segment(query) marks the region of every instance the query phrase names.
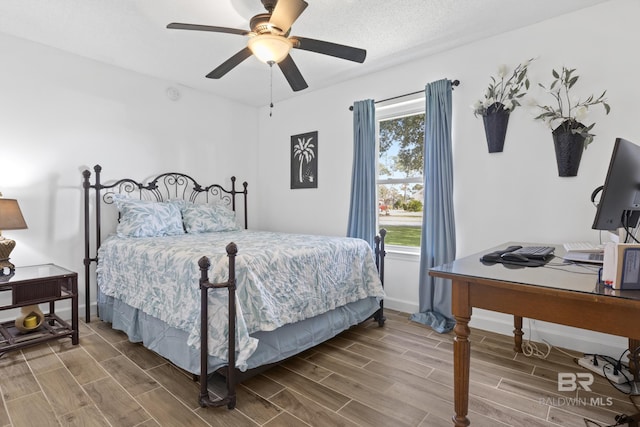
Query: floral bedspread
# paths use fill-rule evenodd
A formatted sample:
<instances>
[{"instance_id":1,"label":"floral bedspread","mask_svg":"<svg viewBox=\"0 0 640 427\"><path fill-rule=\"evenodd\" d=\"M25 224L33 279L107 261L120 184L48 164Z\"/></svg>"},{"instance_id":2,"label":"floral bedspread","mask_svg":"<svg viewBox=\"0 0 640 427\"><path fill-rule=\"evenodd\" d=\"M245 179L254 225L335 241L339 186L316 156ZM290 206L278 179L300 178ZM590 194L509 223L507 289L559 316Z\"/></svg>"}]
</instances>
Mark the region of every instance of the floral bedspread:
<instances>
[{"instance_id":1,"label":"floral bedspread","mask_svg":"<svg viewBox=\"0 0 640 427\"><path fill-rule=\"evenodd\" d=\"M98 286L102 292L163 321L168 325L189 332L188 344L199 348L200 336L199 315L200 311L199 270L197 262L203 255L211 259L209 278L211 283L224 282L228 277L228 263L225 248L230 241L238 245L236 261L237 298L237 366L243 370L246 366L246 361L257 347L257 340L249 336L252 332L273 330L283 325L312 317L354 301L369 297L384 298L384 293L377 272L371 249L365 241L359 239L243 230L146 238L123 238L111 236L102 243L98 253ZM209 290L209 354L223 359L227 359L227 289Z\"/></svg>"}]
</instances>

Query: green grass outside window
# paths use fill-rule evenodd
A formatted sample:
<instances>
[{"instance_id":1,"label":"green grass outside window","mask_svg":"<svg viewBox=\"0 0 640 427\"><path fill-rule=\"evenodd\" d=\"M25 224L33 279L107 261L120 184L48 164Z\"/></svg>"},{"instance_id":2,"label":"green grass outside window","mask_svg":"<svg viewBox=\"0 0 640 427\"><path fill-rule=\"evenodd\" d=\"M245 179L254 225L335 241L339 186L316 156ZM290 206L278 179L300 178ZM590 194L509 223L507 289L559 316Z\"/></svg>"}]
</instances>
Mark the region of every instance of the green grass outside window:
<instances>
[{"instance_id":1,"label":"green grass outside window","mask_svg":"<svg viewBox=\"0 0 640 427\"><path fill-rule=\"evenodd\" d=\"M381 227L387 229L387 234L385 238L385 245L411 246L416 247L420 247L421 233L421 227L413 226L403 226L385 225Z\"/></svg>"}]
</instances>

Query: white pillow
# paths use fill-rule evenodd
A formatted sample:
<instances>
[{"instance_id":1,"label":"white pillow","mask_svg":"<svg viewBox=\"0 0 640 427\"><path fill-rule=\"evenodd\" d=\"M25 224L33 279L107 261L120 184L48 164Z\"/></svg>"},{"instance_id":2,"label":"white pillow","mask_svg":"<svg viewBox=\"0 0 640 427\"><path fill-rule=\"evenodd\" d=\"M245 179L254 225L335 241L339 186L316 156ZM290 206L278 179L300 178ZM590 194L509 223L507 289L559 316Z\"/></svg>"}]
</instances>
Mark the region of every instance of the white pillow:
<instances>
[{"instance_id":1,"label":"white pillow","mask_svg":"<svg viewBox=\"0 0 640 427\"><path fill-rule=\"evenodd\" d=\"M187 203L182 209L182 214L185 230L189 233L218 232L219 231L235 231L240 229L236 223L235 212L222 205L212 205Z\"/></svg>"},{"instance_id":2,"label":"white pillow","mask_svg":"<svg viewBox=\"0 0 640 427\"><path fill-rule=\"evenodd\" d=\"M184 230L181 216L180 205L173 202L157 202L133 199L116 193L113 198L120 213L120 219L115 233L120 237L154 237L184 234Z\"/></svg>"}]
</instances>

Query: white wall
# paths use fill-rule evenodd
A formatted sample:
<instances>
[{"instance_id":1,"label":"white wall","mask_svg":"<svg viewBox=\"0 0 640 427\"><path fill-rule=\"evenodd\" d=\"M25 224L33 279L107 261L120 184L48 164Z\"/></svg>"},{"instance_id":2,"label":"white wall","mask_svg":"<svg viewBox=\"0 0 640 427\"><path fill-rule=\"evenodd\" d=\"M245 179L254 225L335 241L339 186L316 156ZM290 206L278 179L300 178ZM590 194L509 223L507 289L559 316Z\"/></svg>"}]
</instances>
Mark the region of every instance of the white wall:
<instances>
[{"instance_id":1,"label":"white wall","mask_svg":"<svg viewBox=\"0 0 640 427\"><path fill-rule=\"evenodd\" d=\"M507 241L557 242L599 239L599 233L590 229L595 211L589 199L592 190L603 183L614 140L618 135L640 143L640 127L637 120L640 85L636 83L640 59L635 53L640 41L640 32L636 21L640 13L640 3L636 0L616 0L501 35L456 48L323 90L313 91L313 82L305 95L277 105L272 118L265 107L259 113L260 140L259 145L260 227L265 229L345 235L348 215L352 157L352 115L348 108L354 101L368 98L382 99L419 90L427 83L442 78L459 79L462 83L453 93L453 133L455 176L455 201L458 256L464 256ZM551 98L536 86L538 81L547 84L551 81L551 68L574 67L581 78L575 87L575 95L583 98L606 89L612 112L608 117L599 109L594 109L587 122L596 121L594 142L584 154L578 177L558 178L550 130L541 122L532 121L537 110L527 107L518 109L511 115L504 153L488 154L481 119L474 117L470 105L481 96L501 63L513 66L531 57L537 58L530 68L530 77L534 83L529 97L550 104ZM315 130L319 133L319 186L317 190L289 190L289 136ZM390 258L386 277L387 306L406 309L407 304L417 308L418 262ZM594 340L607 348L624 348L624 339L536 322L533 327L547 340L576 348L594 348L587 341ZM511 317L475 310L473 324L507 333L512 330Z\"/></svg>"},{"instance_id":2,"label":"white wall","mask_svg":"<svg viewBox=\"0 0 640 427\"><path fill-rule=\"evenodd\" d=\"M0 98L0 139L2 158L0 170L0 189L6 198L17 198L29 228L25 230L3 231L4 235L18 242L10 260L18 266L53 262L79 273L81 313L84 305L82 190L82 170L100 163L103 168L102 182L127 177L142 180L163 172L174 171L187 173L202 184L229 183L231 174L250 183L256 182L257 110L249 107L173 84L72 55L40 45L6 36L0 36L0 50L5 55L0 72L2 87ZM182 96L176 101L170 100L166 93L168 87L176 87Z\"/></svg>"},{"instance_id":3,"label":"white wall","mask_svg":"<svg viewBox=\"0 0 640 427\"><path fill-rule=\"evenodd\" d=\"M598 239L598 233L590 230L594 210L588 199L593 188L602 184L615 137L621 136L640 143L640 130L635 119L640 88L635 79L640 60L634 53L640 41L640 32L635 21L640 12L638 0L616 0L528 27L433 55L322 90L309 89L298 98L277 103L271 118L267 108L256 109L177 85L95 62L22 40L0 35L0 49L4 54L0 75L3 89L0 99L0 140L3 164L0 170L0 189L5 197L18 199L30 229L3 232L19 242L11 257L16 265L54 262L81 273L83 253L81 170L99 163L104 167L104 180L130 175L140 179L168 170L185 171L201 182L226 181L231 174L249 182L250 228L335 235L345 235L348 214L352 155L352 113L347 109L355 100L385 98L419 90L428 82L444 78L459 78L463 84L454 91L454 145L456 221L459 257L511 240L545 242ZM549 82L551 67L574 66L582 77L575 94L584 96L606 89L613 112L608 116L594 112L596 140L585 153L578 178L557 178L550 132L542 123L533 122L534 109L522 108L512 114L504 154L487 154L482 121L474 117L469 106L483 94L490 77L500 64L514 65L530 57L539 57L529 70L534 81ZM289 190L289 136L315 130L319 131L319 189ZM417 307L417 259L390 255L387 270L387 306L409 311ZM533 327L545 338L582 346L592 338L604 346L624 346L624 342L607 336L536 322ZM510 317L476 310L473 325L510 333ZM178 102L167 99L166 88L176 86L182 95ZM535 86L531 96L549 102Z\"/></svg>"}]
</instances>

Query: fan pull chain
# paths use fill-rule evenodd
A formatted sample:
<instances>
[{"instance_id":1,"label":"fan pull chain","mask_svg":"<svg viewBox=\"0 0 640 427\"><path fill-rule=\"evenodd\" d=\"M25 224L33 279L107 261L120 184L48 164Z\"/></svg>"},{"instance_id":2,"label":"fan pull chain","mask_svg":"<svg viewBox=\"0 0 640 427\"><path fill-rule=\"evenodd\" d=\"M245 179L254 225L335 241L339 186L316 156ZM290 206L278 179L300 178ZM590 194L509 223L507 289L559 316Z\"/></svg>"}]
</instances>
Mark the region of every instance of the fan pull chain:
<instances>
[{"instance_id":1,"label":"fan pull chain","mask_svg":"<svg viewBox=\"0 0 640 427\"><path fill-rule=\"evenodd\" d=\"M273 100L273 67L274 61L269 61L268 63L270 67L270 112L269 116L272 117L273 107L274 107Z\"/></svg>"}]
</instances>

